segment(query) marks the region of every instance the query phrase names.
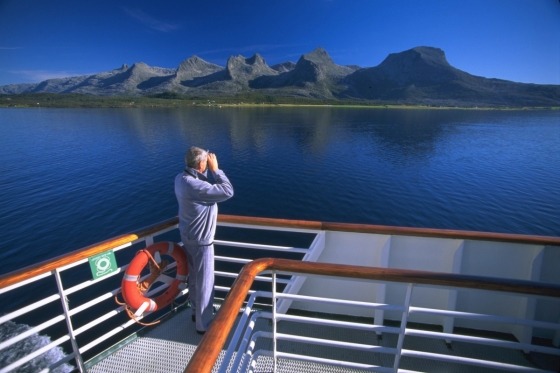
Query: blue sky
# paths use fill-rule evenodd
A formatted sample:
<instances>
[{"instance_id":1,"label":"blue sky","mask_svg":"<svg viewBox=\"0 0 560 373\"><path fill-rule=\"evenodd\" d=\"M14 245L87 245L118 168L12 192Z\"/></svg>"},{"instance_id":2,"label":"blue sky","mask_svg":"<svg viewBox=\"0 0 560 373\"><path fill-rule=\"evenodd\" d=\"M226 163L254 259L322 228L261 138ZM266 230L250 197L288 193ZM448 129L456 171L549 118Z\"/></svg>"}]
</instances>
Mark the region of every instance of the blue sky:
<instances>
[{"instance_id":1,"label":"blue sky","mask_svg":"<svg viewBox=\"0 0 560 373\"><path fill-rule=\"evenodd\" d=\"M402 51L418 46L431 46L441 48L453 66L475 75L529 83L560 84L560 0L554 0L234 0L160 0L156 1L100 0L0 0L0 84L39 82L49 78L93 74L140 62L153 66L175 68L186 58L197 55L207 61L225 66L228 57L234 55L249 57L256 53L262 55L269 65L286 61L296 62L301 55L320 47L326 49L336 64L369 67L379 65L388 54Z\"/></svg>"}]
</instances>

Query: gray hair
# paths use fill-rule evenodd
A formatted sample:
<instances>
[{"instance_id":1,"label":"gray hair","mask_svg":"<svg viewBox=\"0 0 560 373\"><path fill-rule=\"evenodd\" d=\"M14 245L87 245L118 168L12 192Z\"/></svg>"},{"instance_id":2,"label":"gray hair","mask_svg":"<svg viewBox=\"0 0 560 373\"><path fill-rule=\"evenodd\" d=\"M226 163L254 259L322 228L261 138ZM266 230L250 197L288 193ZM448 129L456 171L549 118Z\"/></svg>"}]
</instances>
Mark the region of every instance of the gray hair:
<instances>
[{"instance_id":1,"label":"gray hair","mask_svg":"<svg viewBox=\"0 0 560 373\"><path fill-rule=\"evenodd\" d=\"M199 166L201 162L206 161L208 156L208 152L207 151L203 149L198 147L193 146L186 152L185 157L185 163L188 167L197 169Z\"/></svg>"}]
</instances>

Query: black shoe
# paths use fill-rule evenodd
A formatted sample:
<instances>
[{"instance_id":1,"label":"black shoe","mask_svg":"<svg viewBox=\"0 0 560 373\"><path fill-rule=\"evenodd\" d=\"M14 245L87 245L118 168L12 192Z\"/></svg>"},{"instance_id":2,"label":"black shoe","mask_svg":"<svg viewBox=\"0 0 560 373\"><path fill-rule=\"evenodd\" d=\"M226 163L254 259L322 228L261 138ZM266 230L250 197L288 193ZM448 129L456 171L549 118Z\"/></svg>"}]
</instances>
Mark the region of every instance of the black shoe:
<instances>
[{"instance_id":1,"label":"black shoe","mask_svg":"<svg viewBox=\"0 0 560 373\"><path fill-rule=\"evenodd\" d=\"M196 330L197 334L202 335L204 335L206 331L202 331Z\"/></svg>"}]
</instances>

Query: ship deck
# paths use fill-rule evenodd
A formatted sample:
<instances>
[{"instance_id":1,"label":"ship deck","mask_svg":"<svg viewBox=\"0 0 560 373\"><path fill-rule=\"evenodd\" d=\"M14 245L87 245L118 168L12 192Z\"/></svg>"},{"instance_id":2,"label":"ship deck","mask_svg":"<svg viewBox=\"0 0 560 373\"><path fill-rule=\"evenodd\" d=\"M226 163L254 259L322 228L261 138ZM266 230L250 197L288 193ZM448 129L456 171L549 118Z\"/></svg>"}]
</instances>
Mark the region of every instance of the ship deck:
<instances>
[{"instance_id":1,"label":"ship deck","mask_svg":"<svg viewBox=\"0 0 560 373\"><path fill-rule=\"evenodd\" d=\"M142 328L127 317L120 299L122 274L138 251L157 242L176 242L177 226L176 218L101 242L0 277L0 297L7 306L0 323L15 323L32 327L0 343L0 353L6 356L32 335L47 335L51 342L2 364L0 372L24 371L29 364L41 363L41 369L53 371L64 365L83 372L288 372L392 372L399 371L450 372L535 371L560 372L560 280L557 264L560 257L560 238L477 232L465 232L230 216L220 216L220 238L216 240L216 302L222 305L204 338L195 332L186 300L188 289L181 290L173 305L140 317L141 321L150 322L161 317L161 324ZM110 272L98 278L92 277L92 261L113 256L117 264ZM175 267L170 265L156 289L150 290L149 297L163 291ZM65 352L52 361L37 360L55 347Z\"/></svg>"},{"instance_id":2,"label":"ship deck","mask_svg":"<svg viewBox=\"0 0 560 373\"><path fill-rule=\"evenodd\" d=\"M88 372L93 373L143 373L147 372L164 373L183 372L202 338L196 331L190 317L191 313L190 309L183 309L160 324L149 328L132 339L122 343L118 349L88 365ZM430 353L466 355L481 359L496 360L498 356L504 363L527 367L527 371L545 370L550 371L560 371L560 359L550 359L538 354L525 355L522 351L454 342L451 346L439 340L411 336L406 339L403 347ZM378 346L390 347L396 343L396 337L388 334L380 337L374 333L351 329L321 328L321 335L316 335L316 329L304 324L285 323L278 328L287 334L291 333L329 340L341 339L356 343L370 343L375 340ZM339 354L344 354L344 360L386 366L392 364L391 357L377 353L372 353L365 356L363 352L344 349L337 352L337 348L327 348L311 344L303 345L303 353L326 359L342 358ZM365 372L370 370L304 361L293 359L279 358L275 372L286 373L298 372L305 373L328 372L336 373ZM472 366L426 359L403 357L400 364L400 371L447 372L467 373L474 371ZM272 357L260 355L252 372L272 372ZM267 320L261 320L256 327L260 331L270 331L271 325ZM225 351L222 351L212 372L218 372L223 363ZM476 371L480 373L501 372L505 370L477 367ZM286 343L278 348L289 350L293 348ZM258 348L272 348L262 344Z\"/></svg>"}]
</instances>

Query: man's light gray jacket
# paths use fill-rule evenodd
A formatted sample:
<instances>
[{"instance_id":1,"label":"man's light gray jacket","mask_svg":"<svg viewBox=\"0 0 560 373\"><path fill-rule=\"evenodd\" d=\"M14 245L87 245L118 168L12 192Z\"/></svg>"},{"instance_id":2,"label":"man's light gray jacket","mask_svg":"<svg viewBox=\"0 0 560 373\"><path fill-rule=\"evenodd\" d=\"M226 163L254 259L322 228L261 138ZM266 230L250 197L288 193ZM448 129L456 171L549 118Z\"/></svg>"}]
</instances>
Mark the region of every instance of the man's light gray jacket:
<instances>
[{"instance_id":1,"label":"man's light gray jacket","mask_svg":"<svg viewBox=\"0 0 560 373\"><path fill-rule=\"evenodd\" d=\"M177 175L175 179L175 192L178 202L179 228L181 235L184 244L208 245L213 242L215 233L218 210L217 203L224 201L232 197L234 193L232 184L221 169L213 173L215 184L209 182L206 174L202 174L191 168L187 168L185 171Z\"/></svg>"}]
</instances>

